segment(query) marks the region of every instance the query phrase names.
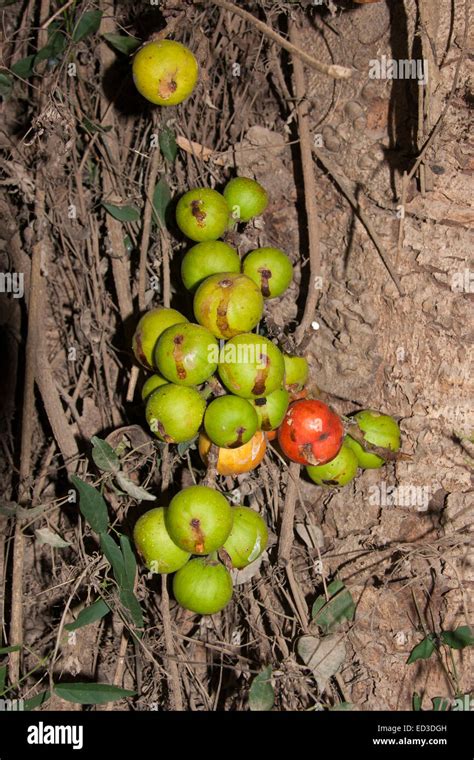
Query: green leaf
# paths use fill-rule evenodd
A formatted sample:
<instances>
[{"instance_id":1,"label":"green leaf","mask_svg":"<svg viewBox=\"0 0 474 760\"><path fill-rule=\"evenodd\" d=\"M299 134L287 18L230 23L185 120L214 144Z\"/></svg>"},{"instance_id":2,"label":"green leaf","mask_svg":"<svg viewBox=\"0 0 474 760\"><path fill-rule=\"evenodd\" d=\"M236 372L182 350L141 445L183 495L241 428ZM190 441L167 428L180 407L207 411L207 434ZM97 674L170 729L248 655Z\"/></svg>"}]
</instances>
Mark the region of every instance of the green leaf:
<instances>
[{"instance_id":1,"label":"green leaf","mask_svg":"<svg viewBox=\"0 0 474 760\"><path fill-rule=\"evenodd\" d=\"M133 498L140 501L156 501L156 496L150 493L143 488L134 483L125 475L121 472L116 473L116 480L122 490Z\"/></svg>"},{"instance_id":2,"label":"green leaf","mask_svg":"<svg viewBox=\"0 0 474 760\"><path fill-rule=\"evenodd\" d=\"M105 533L100 534L100 543L102 551L109 562L112 568L115 579L120 587L122 588L126 586L125 581L126 577L124 561L122 553L119 547L113 538Z\"/></svg>"},{"instance_id":3,"label":"green leaf","mask_svg":"<svg viewBox=\"0 0 474 760\"><path fill-rule=\"evenodd\" d=\"M474 635L471 627L467 626L461 626L456 629L449 631L443 631L441 634L441 641L452 649L462 649L468 646L474 646Z\"/></svg>"},{"instance_id":4,"label":"green leaf","mask_svg":"<svg viewBox=\"0 0 474 760\"><path fill-rule=\"evenodd\" d=\"M174 133L170 128L166 126L161 131L159 135L159 143L160 149L165 159L172 163L173 163L176 157L177 153L177 146Z\"/></svg>"},{"instance_id":5,"label":"green leaf","mask_svg":"<svg viewBox=\"0 0 474 760\"><path fill-rule=\"evenodd\" d=\"M419 694L415 692L413 695L412 699L413 709L415 711L421 711L422 707L422 698Z\"/></svg>"},{"instance_id":6,"label":"green leaf","mask_svg":"<svg viewBox=\"0 0 474 760\"><path fill-rule=\"evenodd\" d=\"M50 696L50 690L46 690L29 699L24 700L24 711L31 711L45 704L49 700Z\"/></svg>"},{"instance_id":7,"label":"green leaf","mask_svg":"<svg viewBox=\"0 0 474 760\"><path fill-rule=\"evenodd\" d=\"M91 440L92 444L93 444L92 455L94 462L100 470L116 473L120 468L120 460L112 447L105 441L94 435Z\"/></svg>"},{"instance_id":8,"label":"green leaf","mask_svg":"<svg viewBox=\"0 0 474 760\"><path fill-rule=\"evenodd\" d=\"M109 33L104 33L103 36L109 44L119 52L129 56L132 53L142 44L140 40L132 36Z\"/></svg>"},{"instance_id":9,"label":"green leaf","mask_svg":"<svg viewBox=\"0 0 474 760\"><path fill-rule=\"evenodd\" d=\"M13 652L20 651L22 647L21 645L11 645L13 646L8 646L1 648L0 649L0 655L4 655Z\"/></svg>"},{"instance_id":10,"label":"green leaf","mask_svg":"<svg viewBox=\"0 0 474 760\"><path fill-rule=\"evenodd\" d=\"M407 661L407 664L410 664L420 659L428 659L432 654L435 650L435 638L433 634L428 635L430 636L424 638L419 644L415 646L411 652Z\"/></svg>"},{"instance_id":11,"label":"green leaf","mask_svg":"<svg viewBox=\"0 0 474 760\"><path fill-rule=\"evenodd\" d=\"M89 524L94 532L99 534L103 533L107 530L109 522L106 502L100 493L94 487L89 484L84 482L75 475L71 475L70 480L77 489L79 493L80 501L79 507L82 514Z\"/></svg>"},{"instance_id":12,"label":"green leaf","mask_svg":"<svg viewBox=\"0 0 474 760\"><path fill-rule=\"evenodd\" d=\"M159 223L164 227L166 227L166 212L172 197L165 175L158 182L155 188L153 196L153 207L155 212L154 217L155 222Z\"/></svg>"},{"instance_id":13,"label":"green leaf","mask_svg":"<svg viewBox=\"0 0 474 760\"><path fill-rule=\"evenodd\" d=\"M329 633L340 623L345 619L350 620L354 619L355 609L355 604L351 594L345 587L341 581L336 579L328 585L327 589L330 599L326 602L325 596L320 596L315 600L312 610L312 619L320 626L324 633Z\"/></svg>"},{"instance_id":14,"label":"green leaf","mask_svg":"<svg viewBox=\"0 0 474 760\"><path fill-rule=\"evenodd\" d=\"M329 711L351 711L353 708L353 703L347 702L340 702L332 707Z\"/></svg>"},{"instance_id":15,"label":"green leaf","mask_svg":"<svg viewBox=\"0 0 474 760\"><path fill-rule=\"evenodd\" d=\"M249 690L249 706L251 711L269 711L274 707L275 695L273 687L271 683L272 667L268 666L254 678Z\"/></svg>"},{"instance_id":16,"label":"green leaf","mask_svg":"<svg viewBox=\"0 0 474 760\"><path fill-rule=\"evenodd\" d=\"M34 70L34 62L37 54L32 54L12 64L11 71L17 76L21 78L25 79L32 75Z\"/></svg>"},{"instance_id":17,"label":"green leaf","mask_svg":"<svg viewBox=\"0 0 474 760\"><path fill-rule=\"evenodd\" d=\"M48 43L38 51L35 57L33 68L39 63L46 60L56 60L64 51L67 44L67 39L63 31L56 27L50 26L48 30Z\"/></svg>"},{"instance_id":18,"label":"green leaf","mask_svg":"<svg viewBox=\"0 0 474 760\"><path fill-rule=\"evenodd\" d=\"M4 694L3 693L5 689L5 685L7 672L7 666L3 666L1 667L0 668L0 694Z\"/></svg>"},{"instance_id":19,"label":"green leaf","mask_svg":"<svg viewBox=\"0 0 474 760\"><path fill-rule=\"evenodd\" d=\"M6 98L10 95L13 85L13 81L11 77L5 73L0 72L0 97Z\"/></svg>"},{"instance_id":20,"label":"green leaf","mask_svg":"<svg viewBox=\"0 0 474 760\"><path fill-rule=\"evenodd\" d=\"M130 539L125 535L120 535L120 543L124 566L124 585L132 590L135 580L137 565L136 558L131 546Z\"/></svg>"},{"instance_id":21,"label":"green leaf","mask_svg":"<svg viewBox=\"0 0 474 760\"><path fill-rule=\"evenodd\" d=\"M433 708L434 711L449 711L451 707L451 699L444 697L436 697L432 698Z\"/></svg>"},{"instance_id":22,"label":"green leaf","mask_svg":"<svg viewBox=\"0 0 474 760\"><path fill-rule=\"evenodd\" d=\"M64 626L67 631L73 631L99 620L107 614L111 609L103 599L98 599L91 605L81 610L76 620L75 621Z\"/></svg>"},{"instance_id":23,"label":"green leaf","mask_svg":"<svg viewBox=\"0 0 474 760\"><path fill-rule=\"evenodd\" d=\"M61 698L67 701L80 704L102 704L121 699L125 697L134 696L136 692L124 689L111 684L93 683L62 683L54 685L54 692Z\"/></svg>"},{"instance_id":24,"label":"green leaf","mask_svg":"<svg viewBox=\"0 0 474 760\"><path fill-rule=\"evenodd\" d=\"M120 599L125 608L129 611L133 623L139 628L144 628L144 621L141 607L133 591L128 588L124 588L120 593Z\"/></svg>"},{"instance_id":25,"label":"green leaf","mask_svg":"<svg viewBox=\"0 0 474 760\"><path fill-rule=\"evenodd\" d=\"M93 10L87 12L82 15L75 27L72 36L73 42L77 43L89 35L95 33L99 29L102 17L102 11Z\"/></svg>"},{"instance_id":26,"label":"green leaf","mask_svg":"<svg viewBox=\"0 0 474 760\"><path fill-rule=\"evenodd\" d=\"M103 206L106 210L111 216L119 221L124 222L132 222L136 221L140 219L140 215L139 211L135 208L130 206L118 206L110 204L102 203Z\"/></svg>"}]
</instances>

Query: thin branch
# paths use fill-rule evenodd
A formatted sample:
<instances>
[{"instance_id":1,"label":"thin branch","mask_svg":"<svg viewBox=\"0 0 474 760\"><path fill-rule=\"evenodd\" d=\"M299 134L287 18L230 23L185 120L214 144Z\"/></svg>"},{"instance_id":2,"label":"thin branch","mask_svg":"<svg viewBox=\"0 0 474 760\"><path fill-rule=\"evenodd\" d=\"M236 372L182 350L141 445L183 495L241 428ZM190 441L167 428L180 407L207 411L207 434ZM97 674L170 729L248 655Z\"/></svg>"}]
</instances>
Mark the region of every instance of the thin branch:
<instances>
[{"instance_id":1,"label":"thin branch","mask_svg":"<svg viewBox=\"0 0 474 760\"><path fill-rule=\"evenodd\" d=\"M320 72L335 79L349 79L352 75L352 70L343 66L332 64L325 64L316 59L294 44L288 41L265 23L252 14L236 5L228 0L208 0L214 4L239 16L256 27L260 32L277 43L283 48L293 55L298 57L308 65ZM203 0L194 0L194 2L200 2Z\"/></svg>"}]
</instances>

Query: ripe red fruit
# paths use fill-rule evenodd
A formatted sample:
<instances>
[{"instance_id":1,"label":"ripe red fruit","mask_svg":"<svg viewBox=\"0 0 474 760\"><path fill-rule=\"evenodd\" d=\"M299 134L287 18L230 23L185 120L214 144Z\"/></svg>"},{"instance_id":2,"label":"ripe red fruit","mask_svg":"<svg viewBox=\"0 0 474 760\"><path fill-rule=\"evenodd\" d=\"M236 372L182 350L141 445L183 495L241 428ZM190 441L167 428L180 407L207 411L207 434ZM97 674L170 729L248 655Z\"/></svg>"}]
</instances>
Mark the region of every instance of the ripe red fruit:
<instances>
[{"instance_id":1,"label":"ripe red fruit","mask_svg":"<svg viewBox=\"0 0 474 760\"><path fill-rule=\"evenodd\" d=\"M300 400L291 404L278 431L278 440L283 453L291 460L304 465L320 465L330 461L337 455L342 445L344 434L344 430L341 420L327 405L320 401L311 399L312 400Z\"/></svg>"}]
</instances>

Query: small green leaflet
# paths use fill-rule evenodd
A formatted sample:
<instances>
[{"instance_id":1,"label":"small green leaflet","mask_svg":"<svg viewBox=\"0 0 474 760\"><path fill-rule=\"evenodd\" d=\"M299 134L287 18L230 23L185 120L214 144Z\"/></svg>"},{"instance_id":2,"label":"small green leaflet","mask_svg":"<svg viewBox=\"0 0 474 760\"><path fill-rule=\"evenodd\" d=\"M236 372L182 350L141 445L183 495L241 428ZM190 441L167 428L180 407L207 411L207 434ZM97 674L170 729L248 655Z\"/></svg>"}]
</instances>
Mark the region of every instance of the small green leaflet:
<instances>
[{"instance_id":1,"label":"small green leaflet","mask_svg":"<svg viewBox=\"0 0 474 760\"><path fill-rule=\"evenodd\" d=\"M417 692L413 693L412 702L414 712L415 711L421 711L422 705L422 698Z\"/></svg>"},{"instance_id":2,"label":"small green leaflet","mask_svg":"<svg viewBox=\"0 0 474 760\"><path fill-rule=\"evenodd\" d=\"M468 646L474 646L474 635L471 627L467 626L461 626L456 629L449 631L443 631L441 634L441 641L452 649L462 649Z\"/></svg>"},{"instance_id":3,"label":"small green leaflet","mask_svg":"<svg viewBox=\"0 0 474 760\"><path fill-rule=\"evenodd\" d=\"M124 567L124 587L132 589L135 581L137 565L135 555L132 549L129 537L122 534L120 537L120 544Z\"/></svg>"},{"instance_id":4,"label":"small green leaflet","mask_svg":"<svg viewBox=\"0 0 474 760\"><path fill-rule=\"evenodd\" d=\"M105 441L94 435L91 440L92 444L93 444L92 455L93 460L99 469L114 473L118 472L120 468L120 462L118 457L113 448Z\"/></svg>"},{"instance_id":5,"label":"small green leaflet","mask_svg":"<svg viewBox=\"0 0 474 760\"><path fill-rule=\"evenodd\" d=\"M134 593L131 589L125 588L120 592L120 599L125 608L129 611L133 623L139 628L144 628L144 621L142 611L139 603Z\"/></svg>"},{"instance_id":6,"label":"small green leaflet","mask_svg":"<svg viewBox=\"0 0 474 760\"><path fill-rule=\"evenodd\" d=\"M123 588L127 587L125 567L123 556L119 547L113 538L105 533L100 534L100 543L102 551L112 567L113 573L119 587Z\"/></svg>"},{"instance_id":7,"label":"small green leaflet","mask_svg":"<svg viewBox=\"0 0 474 760\"><path fill-rule=\"evenodd\" d=\"M97 534L105 533L108 527L108 515L106 502L100 493L92 486L82 481L75 475L71 475L70 479L73 484L78 490L80 498L80 511L91 527Z\"/></svg>"},{"instance_id":8,"label":"small green leaflet","mask_svg":"<svg viewBox=\"0 0 474 760\"><path fill-rule=\"evenodd\" d=\"M103 11L93 10L85 13L81 16L78 22L75 26L72 36L73 42L79 42L87 36L96 32L100 26Z\"/></svg>"},{"instance_id":9,"label":"small green leaflet","mask_svg":"<svg viewBox=\"0 0 474 760\"><path fill-rule=\"evenodd\" d=\"M0 668L0 694L4 694L3 693L5 689L5 685L7 672L7 666L3 666L1 667Z\"/></svg>"},{"instance_id":10,"label":"small green leaflet","mask_svg":"<svg viewBox=\"0 0 474 760\"><path fill-rule=\"evenodd\" d=\"M32 75L34 68L34 62L37 54L32 54L12 64L11 71L17 76L21 78L25 79Z\"/></svg>"},{"instance_id":11,"label":"small green leaflet","mask_svg":"<svg viewBox=\"0 0 474 760\"><path fill-rule=\"evenodd\" d=\"M162 227L166 227L166 214L172 195L165 176L163 176L158 182L155 188L153 196L153 207L155 212L154 217L154 221L160 223Z\"/></svg>"},{"instance_id":12,"label":"small green leaflet","mask_svg":"<svg viewBox=\"0 0 474 760\"><path fill-rule=\"evenodd\" d=\"M24 711L31 711L45 704L49 700L50 696L50 690L45 690L37 695L24 701Z\"/></svg>"},{"instance_id":13,"label":"small green leaflet","mask_svg":"<svg viewBox=\"0 0 474 760\"><path fill-rule=\"evenodd\" d=\"M446 711L450 710L452 702L449 698L443 697L436 697L432 698L433 708L434 711Z\"/></svg>"},{"instance_id":14,"label":"small green leaflet","mask_svg":"<svg viewBox=\"0 0 474 760\"><path fill-rule=\"evenodd\" d=\"M47 60L56 60L64 51L67 44L67 39L63 31L56 26L51 25L48 30L48 43L38 51L35 57L33 68L42 61Z\"/></svg>"},{"instance_id":15,"label":"small green leaflet","mask_svg":"<svg viewBox=\"0 0 474 760\"><path fill-rule=\"evenodd\" d=\"M159 135L159 144L161 152L165 159L172 163L173 163L176 157L177 153L177 146L174 133L169 127L165 126L161 131Z\"/></svg>"},{"instance_id":16,"label":"small green leaflet","mask_svg":"<svg viewBox=\"0 0 474 760\"><path fill-rule=\"evenodd\" d=\"M411 652L407 661L407 664L410 664L420 659L428 659L432 654L435 650L435 638L433 634L428 635L430 636L424 638L419 644L415 646Z\"/></svg>"},{"instance_id":17,"label":"small green leaflet","mask_svg":"<svg viewBox=\"0 0 474 760\"><path fill-rule=\"evenodd\" d=\"M109 214L114 218L119 221L124 222L132 222L140 220L140 215L139 211L135 208L131 206L117 206L112 204L102 203L102 205Z\"/></svg>"},{"instance_id":18,"label":"small green leaflet","mask_svg":"<svg viewBox=\"0 0 474 760\"><path fill-rule=\"evenodd\" d=\"M99 620L106 615L111 610L103 599L99 599L91 605L81 610L76 620L72 623L65 625L65 629L68 631L73 631Z\"/></svg>"},{"instance_id":19,"label":"small green leaflet","mask_svg":"<svg viewBox=\"0 0 474 760\"><path fill-rule=\"evenodd\" d=\"M121 688L114 685L97 683L62 683L54 685L54 692L61 698L70 702L81 704L102 704L121 699L125 697L134 696L136 692Z\"/></svg>"},{"instance_id":20,"label":"small green leaflet","mask_svg":"<svg viewBox=\"0 0 474 760\"><path fill-rule=\"evenodd\" d=\"M327 590L330 598L327 602L324 595L318 596L313 605L312 612L312 618L316 624L320 626L324 633L330 632L340 623L345 619L350 620L354 619L355 609L355 604L351 594L345 587L341 581L336 579L328 585Z\"/></svg>"},{"instance_id":21,"label":"small green leaflet","mask_svg":"<svg viewBox=\"0 0 474 760\"><path fill-rule=\"evenodd\" d=\"M10 645L12 646L8 646L1 648L0 649L0 656L3 655L8 654L12 652L16 652L21 650L21 645Z\"/></svg>"},{"instance_id":22,"label":"small green leaflet","mask_svg":"<svg viewBox=\"0 0 474 760\"><path fill-rule=\"evenodd\" d=\"M103 36L109 44L119 52L129 56L132 53L142 44L140 40L132 36L109 33L104 33Z\"/></svg>"},{"instance_id":23,"label":"small green leaflet","mask_svg":"<svg viewBox=\"0 0 474 760\"><path fill-rule=\"evenodd\" d=\"M11 77L4 73L0 71L0 97L7 98L10 94L12 87L13 83Z\"/></svg>"},{"instance_id":24,"label":"small green leaflet","mask_svg":"<svg viewBox=\"0 0 474 760\"><path fill-rule=\"evenodd\" d=\"M272 670L271 666L268 666L254 678L249 690L249 706L251 711L269 711L273 708L275 700L275 693L271 682Z\"/></svg>"}]
</instances>

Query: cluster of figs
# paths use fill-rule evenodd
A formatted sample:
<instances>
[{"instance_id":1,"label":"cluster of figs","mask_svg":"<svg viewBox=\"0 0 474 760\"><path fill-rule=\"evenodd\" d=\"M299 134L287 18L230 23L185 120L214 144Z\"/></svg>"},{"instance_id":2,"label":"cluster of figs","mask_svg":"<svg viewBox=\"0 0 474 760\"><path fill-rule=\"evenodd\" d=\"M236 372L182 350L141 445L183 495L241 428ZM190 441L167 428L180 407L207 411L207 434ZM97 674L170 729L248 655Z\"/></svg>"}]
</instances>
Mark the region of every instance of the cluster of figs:
<instances>
[{"instance_id":1,"label":"cluster of figs","mask_svg":"<svg viewBox=\"0 0 474 760\"><path fill-rule=\"evenodd\" d=\"M157 439L170 444L186 443L198 437L198 449L203 462L208 465L212 446L217 474L233 476L251 471L262 462L268 441L277 438L280 452L290 460L304 465L310 478L319 485L330 487L344 486L356 475L358 468L379 468L385 461L383 453L396 452L400 446L400 433L395 419L371 410L357 412L351 420L344 420L320 399L307 398L308 364L304 357L285 354L273 341L254 331L263 316L265 300L281 296L292 282L293 266L286 252L273 247L257 248L241 259L237 250L219 238L238 223L247 222L264 211L269 201L266 190L253 179L238 176L227 183L222 194L211 188L194 188L183 195L176 206L176 222L181 231L195 243L181 259L182 284L192 293L195 323L173 308L152 308L140 318L132 340L135 358L151 373L141 389L147 423ZM176 600L187 609L200 614L212 614L222 609L232 599L232 568L241 569L257 559L266 548L268 535L263 517L252 508L232 505L218 489L196 484L177 493L168 506L148 510L135 524L134 539L138 551L151 572L174 573L173 590Z\"/></svg>"}]
</instances>

